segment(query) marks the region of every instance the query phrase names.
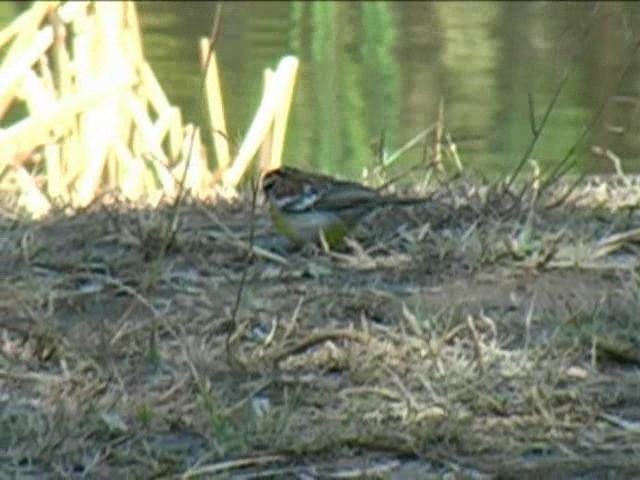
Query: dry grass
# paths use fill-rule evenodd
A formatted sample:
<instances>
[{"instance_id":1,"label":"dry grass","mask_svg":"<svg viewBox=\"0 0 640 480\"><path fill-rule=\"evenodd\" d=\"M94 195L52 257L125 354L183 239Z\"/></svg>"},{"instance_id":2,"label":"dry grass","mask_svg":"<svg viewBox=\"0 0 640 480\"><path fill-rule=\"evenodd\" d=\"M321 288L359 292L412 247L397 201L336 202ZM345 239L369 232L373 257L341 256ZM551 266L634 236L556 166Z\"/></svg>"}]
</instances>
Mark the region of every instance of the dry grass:
<instances>
[{"instance_id":1,"label":"dry grass","mask_svg":"<svg viewBox=\"0 0 640 480\"><path fill-rule=\"evenodd\" d=\"M73 216L54 215L34 224L6 214L1 226L0 329L0 443L7 446L2 455L2 476L41 477L44 473L62 476L117 477L231 475L236 478L317 476L423 478L453 471L468 476L536 477L553 471L567 477L640 471L640 398L638 312L640 308L638 187L633 184L613 186L602 205L594 206L601 185L584 185L564 206L548 211L530 190L520 202L501 191L462 181L438 192L430 205L378 214L358 230L355 240L340 253L288 252L274 239L261 206L255 216L255 245L235 320L231 317L246 258L250 202L182 205L180 230L168 254L157 258L157 244L168 231L169 209L138 213L124 206L94 206Z\"/></svg>"}]
</instances>

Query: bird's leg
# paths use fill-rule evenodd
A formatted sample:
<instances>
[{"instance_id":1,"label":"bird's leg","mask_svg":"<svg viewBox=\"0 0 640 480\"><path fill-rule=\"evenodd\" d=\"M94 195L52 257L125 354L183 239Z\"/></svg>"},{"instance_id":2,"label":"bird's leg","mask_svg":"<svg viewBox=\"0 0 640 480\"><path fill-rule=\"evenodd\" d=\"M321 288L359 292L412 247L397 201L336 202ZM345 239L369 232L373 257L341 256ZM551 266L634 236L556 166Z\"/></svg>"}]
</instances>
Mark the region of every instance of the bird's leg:
<instances>
[{"instance_id":1,"label":"bird's leg","mask_svg":"<svg viewBox=\"0 0 640 480\"><path fill-rule=\"evenodd\" d=\"M319 241L321 248L324 253L329 253L330 251L330 246L326 238L323 230L320 230L318 235L319 237Z\"/></svg>"}]
</instances>

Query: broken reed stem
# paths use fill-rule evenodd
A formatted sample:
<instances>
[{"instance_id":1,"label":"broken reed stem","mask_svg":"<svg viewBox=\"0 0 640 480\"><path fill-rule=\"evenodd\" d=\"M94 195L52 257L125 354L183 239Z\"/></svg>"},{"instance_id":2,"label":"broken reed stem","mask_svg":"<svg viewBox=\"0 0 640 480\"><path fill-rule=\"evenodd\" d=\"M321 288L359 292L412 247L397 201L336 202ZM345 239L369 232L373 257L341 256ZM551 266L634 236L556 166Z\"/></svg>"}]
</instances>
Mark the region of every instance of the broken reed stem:
<instances>
[{"instance_id":1,"label":"broken reed stem","mask_svg":"<svg viewBox=\"0 0 640 480\"><path fill-rule=\"evenodd\" d=\"M26 104L29 115L0 132L0 171L13 177L14 184L25 185L18 172L38 148L42 148L42 172L45 182L40 188L44 195L73 206L87 205L104 185L128 185L121 190L126 199L155 201L175 189L177 182L168 166L181 150L184 135L180 111L170 105L152 70L144 60L135 6L132 2L108 3L77 2L37 3L0 33L2 41L13 40L0 68L0 111L4 112L9 105L19 102ZM31 207L29 199L35 196L18 187L18 203L31 213L40 216L46 213L40 200ZM213 177L211 172L197 168L201 186ZM163 141L168 134L170 156L164 153ZM157 162L146 162L144 158L150 152ZM157 112L157 121L151 121L153 111ZM169 190L159 191L158 183ZM39 28L45 18L48 23ZM33 168L24 171L29 176Z\"/></svg>"},{"instance_id":2,"label":"broken reed stem","mask_svg":"<svg viewBox=\"0 0 640 480\"><path fill-rule=\"evenodd\" d=\"M51 8L55 8L55 3L48 4L44 2L37 2L10 25L0 32L0 44L3 45L11 39L14 39L0 67L0 72L9 72L9 75L17 73L15 64L18 57L23 58L26 56L25 51L32 51L38 48L34 43L34 38L39 34L38 29L40 24ZM15 93L14 88L10 89L6 87L0 89L1 94L0 99L0 118L4 117L12 102ZM28 65L33 65L36 59Z\"/></svg>"},{"instance_id":3,"label":"broken reed stem","mask_svg":"<svg viewBox=\"0 0 640 480\"><path fill-rule=\"evenodd\" d=\"M259 149L259 160L260 172L264 172L272 169L272 162L271 158L274 139L274 126L273 123L266 133ZM263 91L269 91L273 82L274 72L271 68L266 68L263 73Z\"/></svg>"},{"instance_id":4,"label":"broken reed stem","mask_svg":"<svg viewBox=\"0 0 640 480\"><path fill-rule=\"evenodd\" d=\"M268 89L264 91L260 105L242 144L230 168L222 172L222 184L231 187L236 186L246 171L272 125L275 116L278 109L289 109L290 104L286 103L290 98L287 93L294 83L299 63L297 58L292 56L286 56L279 63Z\"/></svg>"},{"instance_id":5,"label":"broken reed stem","mask_svg":"<svg viewBox=\"0 0 640 480\"><path fill-rule=\"evenodd\" d=\"M200 38L200 49L203 69L205 73L205 91L208 117L210 124L211 135L216 154L217 167L221 169L226 169L230 162L230 155L225 115L217 59L215 52L211 46L211 40L204 38Z\"/></svg>"},{"instance_id":6,"label":"broken reed stem","mask_svg":"<svg viewBox=\"0 0 640 480\"><path fill-rule=\"evenodd\" d=\"M282 101L276 105L276 109L271 137L271 154L269 160L269 169L274 169L280 167L281 163L287 124L293 93L295 82L295 77L298 66L296 62L292 69L286 83L282 88L284 89Z\"/></svg>"},{"instance_id":7,"label":"broken reed stem","mask_svg":"<svg viewBox=\"0 0 640 480\"><path fill-rule=\"evenodd\" d=\"M206 96L218 166L217 172L211 172L202 156L197 130L183 129L181 111L171 105L153 72L144 60L135 4L127 1L120 4L77 2L36 4L0 33L0 40L11 43L0 71L0 112L16 101L17 87L22 85L21 95L25 97L29 115L0 132L0 172L16 179L18 169L25 168L28 176L33 169L22 166L38 148L42 148L43 195L77 207L89 204L103 187L117 186L124 198L154 203L165 197L174 197L170 223L172 232L177 224L177 213L187 191L192 188L199 196L208 194L212 183L219 180L234 191L258 149L262 145L262 168L274 168L280 164L298 61L295 57L284 57L265 90L261 105L238 154L231 165L218 68L214 48L220 30L221 4L217 4L215 22L209 44L201 43L201 51L205 58L201 92ZM32 213L45 214L44 203L38 200L31 209L28 199L36 197L18 189L19 203ZM174 242L175 231L166 243ZM39 26L46 17L49 24Z\"/></svg>"}]
</instances>

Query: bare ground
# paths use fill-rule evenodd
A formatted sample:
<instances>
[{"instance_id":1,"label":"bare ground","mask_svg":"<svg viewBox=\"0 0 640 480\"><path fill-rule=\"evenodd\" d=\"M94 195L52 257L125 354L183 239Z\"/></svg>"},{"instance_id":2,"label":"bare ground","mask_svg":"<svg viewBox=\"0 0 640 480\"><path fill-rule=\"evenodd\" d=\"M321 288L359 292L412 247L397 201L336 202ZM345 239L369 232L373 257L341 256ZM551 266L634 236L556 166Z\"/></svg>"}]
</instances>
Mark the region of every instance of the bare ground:
<instances>
[{"instance_id":1,"label":"bare ground","mask_svg":"<svg viewBox=\"0 0 640 480\"><path fill-rule=\"evenodd\" d=\"M275 237L261 206L252 217L248 200L186 205L181 210L179 231L166 255L157 255L168 228L169 209L143 213L120 205L96 206L70 216L61 214L31 223L7 213L2 221L0 268L0 415L1 473L3 477L127 477L338 478L438 478L447 473L466 478L620 478L640 471L640 314L638 186L587 186L558 209L544 209L551 196L533 206L531 191L520 202L504 192L462 185L439 192L427 206L379 211L356 232L354 241L340 252L290 251ZM254 255L247 257L250 223L255 227Z\"/></svg>"}]
</instances>

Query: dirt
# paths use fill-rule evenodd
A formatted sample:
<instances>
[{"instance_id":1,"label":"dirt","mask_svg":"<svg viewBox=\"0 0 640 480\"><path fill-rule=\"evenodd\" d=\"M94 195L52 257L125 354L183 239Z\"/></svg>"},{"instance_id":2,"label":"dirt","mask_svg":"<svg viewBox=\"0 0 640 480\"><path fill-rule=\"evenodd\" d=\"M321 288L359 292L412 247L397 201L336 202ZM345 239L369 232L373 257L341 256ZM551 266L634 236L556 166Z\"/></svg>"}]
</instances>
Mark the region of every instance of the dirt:
<instances>
[{"instance_id":1,"label":"dirt","mask_svg":"<svg viewBox=\"0 0 640 480\"><path fill-rule=\"evenodd\" d=\"M0 257L1 371L3 474L23 477L60 476L207 476L284 478L342 476L397 478L439 478L446 473L462 478L627 478L640 469L640 352L638 259L640 215L635 208L586 208L576 203L552 210L524 205L505 209L505 197L453 200L443 194L430 205L381 212L354 232L353 242L336 252L291 249L275 235L262 207L252 214L247 200L182 206L179 229L166 254L160 254L172 214L170 208L140 213L120 206L98 206L70 215L59 213L36 223L5 217ZM247 258L250 223L254 222L254 255Z\"/></svg>"}]
</instances>

